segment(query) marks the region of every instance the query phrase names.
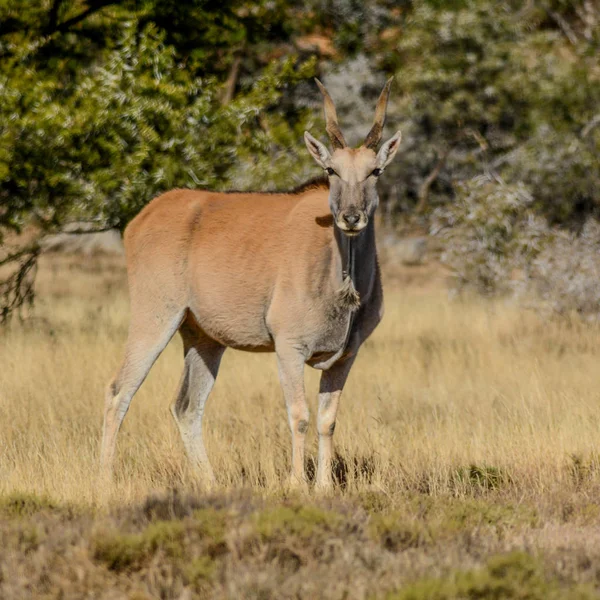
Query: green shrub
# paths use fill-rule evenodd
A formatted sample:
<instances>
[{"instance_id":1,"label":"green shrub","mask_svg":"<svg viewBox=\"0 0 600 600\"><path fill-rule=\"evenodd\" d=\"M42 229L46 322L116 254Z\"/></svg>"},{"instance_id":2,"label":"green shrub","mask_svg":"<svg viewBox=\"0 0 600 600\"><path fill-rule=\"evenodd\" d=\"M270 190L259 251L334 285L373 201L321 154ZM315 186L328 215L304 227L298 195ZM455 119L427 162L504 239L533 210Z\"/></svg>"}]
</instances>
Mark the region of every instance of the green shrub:
<instances>
[{"instance_id":1,"label":"green shrub","mask_svg":"<svg viewBox=\"0 0 600 600\"><path fill-rule=\"evenodd\" d=\"M285 536L292 536L307 539L319 533L331 531L340 526L342 520L339 514L323 510L313 506L308 505L293 508L284 506L262 511L256 515L256 527L258 532L263 539L268 540Z\"/></svg>"},{"instance_id":2,"label":"green shrub","mask_svg":"<svg viewBox=\"0 0 600 600\"><path fill-rule=\"evenodd\" d=\"M96 535L93 544L93 554L94 558L106 564L109 569L119 571L130 569L137 569L160 549L170 558L181 558L183 554L183 546L185 530L183 523L179 521L158 521L149 525L144 532L137 534L125 534L115 531L104 532Z\"/></svg>"},{"instance_id":3,"label":"green shrub","mask_svg":"<svg viewBox=\"0 0 600 600\"><path fill-rule=\"evenodd\" d=\"M426 524L420 521L414 520L409 520L405 513L393 513L378 514L371 517L368 530L371 536L376 540L385 548L390 551L397 552L412 548L421 547L432 541L431 535Z\"/></svg>"},{"instance_id":4,"label":"green shrub","mask_svg":"<svg viewBox=\"0 0 600 600\"><path fill-rule=\"evenodd\" d=\"M185 566L185 574L188 581L193 584L197 585L211 580L215 574L216 564L212 558L208 556L202 556L192 560L192 561Z\"/></svg>"},{"instance_id":5,"label":"green shrub","mask_svg":"<svg viewBox=\"0 0 600 600\"><path fill-rule=\"evenodd\" d=\"M456 475L457 480L462 484L480 490L488 491L498 489L505 485L509 480L508 475L497 467L485 465L477 465L473 464L466 468L461 468L457 470Z\"/></svg>"},{"instance_id":6,"label":"green shrub","mask_svg":"<svg viewBox=\"0 0 600 600\"><path fill-rule=\"evenodd\" d=\"M4 512L9 516L27 517L39 512L46 510L55 510L59 508L57 504L47 497L28 493L14 493L0 499L0 512Z\"/></svg>"},{"instance_id":7,"label":"green shrub","mask_svg":"<svg viewBox=\"0 0 600 600\"><path fill-rule=\"evenodd\" d=\"M515 552L510 554L497 556L489 560L484 568L470 571L456 571L444 577L423 579L407 585L400 590L386 596L387 600L478 600L590 600L596 597L592 591L584 588L564 589L558 580L549 580L545 577L540 563L530 555L522 552Z\"/></svg>"}]
</instances>

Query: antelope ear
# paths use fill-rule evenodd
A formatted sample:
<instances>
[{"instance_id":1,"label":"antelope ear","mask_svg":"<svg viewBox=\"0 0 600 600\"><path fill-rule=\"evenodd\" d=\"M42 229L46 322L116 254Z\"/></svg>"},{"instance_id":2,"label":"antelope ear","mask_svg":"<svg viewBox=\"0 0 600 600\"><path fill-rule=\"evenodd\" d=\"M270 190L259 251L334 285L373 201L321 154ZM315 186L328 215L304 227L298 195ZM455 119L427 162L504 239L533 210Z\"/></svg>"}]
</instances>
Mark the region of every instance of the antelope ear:
<instances>
[{"instance_id":1,"label":"antelope ear","mask_svg":"<svg viewBox=\"0 0 600 600\"><path fill-rule=\"evenodd\" d=\"M327 166L327 162L331 157L329 152L325 145L312 136L309 132L305 131L304 138L308 151L320 166L325 169Z\"/></svg>"},{"instance_id":2,"label":"antelope ear","mask_svg":"<svg viewBox=\"0 0 600 600\"><path fill-rule=\"evenodd\" d=\"M376 161L377 167L380 169L384 169L393 159L400 145L402 135L399 130L395 135L383 144L377 154Z\"/></svg>"}]
</instances>

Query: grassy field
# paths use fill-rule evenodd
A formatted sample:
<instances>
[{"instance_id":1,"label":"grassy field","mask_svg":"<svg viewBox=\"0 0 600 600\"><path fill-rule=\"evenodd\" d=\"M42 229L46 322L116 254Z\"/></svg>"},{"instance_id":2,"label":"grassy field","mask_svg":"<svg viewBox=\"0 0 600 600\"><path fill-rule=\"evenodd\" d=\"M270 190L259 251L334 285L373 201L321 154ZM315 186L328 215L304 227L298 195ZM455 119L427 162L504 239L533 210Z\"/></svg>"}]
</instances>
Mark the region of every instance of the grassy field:
<instances>
[{"instance_id":1,"label":"grassy field","mask_svg":"<svg viewBox=\"0 0 600 600\"><path fill-rule=\"evenodd\" d=\"M0 333L0 538L9 541L0 547L0 597L213 598L594 598L600 586L600 368L600 327L576 320L550 320L514 305L473 299L449 300L437 268L423 267L408 272L387 270L386 315L378 330L362 349L344 392L336 430L336 491L332 497L296 496L284 491L290 460L290 438L273 356L227 352L205 415L205 441L220 487L208 495L192 480L169 408L182 367L181 344L176 338L162 355L133 402L119 438L116 483L110 488L98 484L97 465L105 386L120 360L127 329L128 309L122 264L118 259L88 260L54 257L44 261L39 276L39 299L34 313L24 322L15 321ZM307 471L312 476L316 457L314 421L318 373L307 369L307 385L313 417L309 434Z\"/></svg>"}]
</instances>

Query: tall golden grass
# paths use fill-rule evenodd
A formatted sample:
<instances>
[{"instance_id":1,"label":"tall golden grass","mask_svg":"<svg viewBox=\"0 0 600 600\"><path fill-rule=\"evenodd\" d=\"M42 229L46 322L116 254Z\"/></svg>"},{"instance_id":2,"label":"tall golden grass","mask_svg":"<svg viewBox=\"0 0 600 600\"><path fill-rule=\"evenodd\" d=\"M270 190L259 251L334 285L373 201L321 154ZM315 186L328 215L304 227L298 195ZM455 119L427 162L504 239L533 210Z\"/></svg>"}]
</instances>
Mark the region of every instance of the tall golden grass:
<instances>
[{"instance_id":1,"label":"tall golden grass","mask_svg":"<svg viewBox=\"0 0 600 600\"><path fill-rule=\"evenodd\" d=\"M477 488L504 487L519 495L542 496L557 489L573 490L597 484L600 419L600 328L573 319L549 320L513 304L472 299L451 302L443 287L386 282L386 314L378 330L362 348L344 392L335 437L340 494L374 490L400 499L406 491L461 495ZM40 275L40 293L34 314L22 323L17 320L0 333L0 494L26 490L67 502L101 505L138 501L151 491L176 486L195 487L169 409L182 368L181 343L174 339L154 367L133 402L119 437L115 485L109 489L98 484L97 468L105 386L121 360L128 322L128 306L123 267L119 261L103 261L101 269L92 259L45 259ZM286 480L290 461L290 437L273 355L253 355L228 350L204 416L206 446L219 483L224 487L247 486L266 494L280 490ZM312 416L307 450L309 472L316 457L315 414L318 373L307 368L307 388Z\"/></svg>"}]
</instances>

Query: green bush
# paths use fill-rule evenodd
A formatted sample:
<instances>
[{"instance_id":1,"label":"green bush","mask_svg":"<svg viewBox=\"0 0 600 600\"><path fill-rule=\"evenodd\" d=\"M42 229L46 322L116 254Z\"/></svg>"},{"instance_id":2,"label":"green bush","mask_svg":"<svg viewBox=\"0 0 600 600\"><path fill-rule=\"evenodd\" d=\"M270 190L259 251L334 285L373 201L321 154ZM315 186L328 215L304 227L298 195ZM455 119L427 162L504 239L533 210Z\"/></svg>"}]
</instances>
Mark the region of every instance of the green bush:
<instances>
[{"instance_id":1,"label":"green bush","mask_svg":"<svg viewBox=\"0 0 600 600\"><path fill-rule=\"evenodd\" d=\"M168 557L179 559L183 557L183 546L185 530L183 522L177 521L158 521L149 525L145 531L139 534L125 534L115 531L100 533L95 537L93 548L94 558L106 564L109 569L119 571L130 569L138 569L155 553L160 550Z\"/></svg>"},{"instance_id":2,"label":"green bush","mask_svg":"<svg viewBox=\"0 0 600 600\"><path fill-rule=\"evenodd\" d=\"M258 513L256 520L256 529L263 540L270 540L290 536L307 539L318 534L334 530L341 525L340 515L320 509L313 506L307 505L294 508L283 506Z\"/></svg>"},{"instance_id":3,"label":"green bush","mask_svg":"<svg viewBox=\"0 0 600 600\"><path fill-rule=\"evenodd\" d=\"M387 600L454 600L459 599L480 600L590 600L596 596L592 590L581 587L568 590L563 588L558 580L545 578L541 564L531 556L520 551L491 558L483 569L468 571L457 571L444 577L424 579L408 585L402 589L387 596Z\"/></svg>"},{"instance_id":4,"label":"green bush","mask_svg":"<svg viewBox=\"0 0 600 600\"><path fill-rule=\"evenodd\" d=\"M34 514L39 512L56 510L60 507L53 501L45 496L39 496L29 493L14 493L0 498L0 511L10 516L29 517Z\"/></svg>"}]
</instances>

